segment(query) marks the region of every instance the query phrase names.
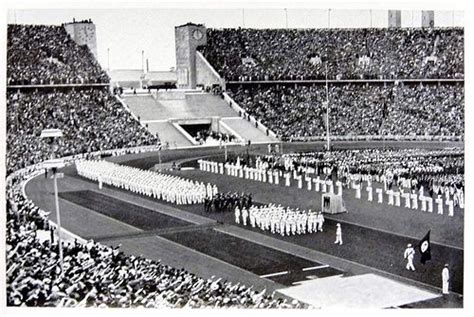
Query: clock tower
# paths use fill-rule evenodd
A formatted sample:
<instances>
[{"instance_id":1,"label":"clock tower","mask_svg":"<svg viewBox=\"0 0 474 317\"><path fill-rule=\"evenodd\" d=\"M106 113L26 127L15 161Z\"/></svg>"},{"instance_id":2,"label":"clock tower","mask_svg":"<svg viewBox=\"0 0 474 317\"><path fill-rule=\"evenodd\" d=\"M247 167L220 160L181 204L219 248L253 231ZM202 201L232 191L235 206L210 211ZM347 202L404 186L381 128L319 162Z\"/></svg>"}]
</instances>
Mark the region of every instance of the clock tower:
<instances>
[{"instance_id":1,"label":"clock tower","mask_svg":"<svg viewBox=\"0 0 474 317\"><path fill-rule=\"evenodd\" d=\"M187 24L175 27L176 62L176 70L177 74L178 88L185 89L196 89L196 50L198 46L205 45L207 41L205 26L201 24L187 23Z\"/></svg>"}]
</instances>

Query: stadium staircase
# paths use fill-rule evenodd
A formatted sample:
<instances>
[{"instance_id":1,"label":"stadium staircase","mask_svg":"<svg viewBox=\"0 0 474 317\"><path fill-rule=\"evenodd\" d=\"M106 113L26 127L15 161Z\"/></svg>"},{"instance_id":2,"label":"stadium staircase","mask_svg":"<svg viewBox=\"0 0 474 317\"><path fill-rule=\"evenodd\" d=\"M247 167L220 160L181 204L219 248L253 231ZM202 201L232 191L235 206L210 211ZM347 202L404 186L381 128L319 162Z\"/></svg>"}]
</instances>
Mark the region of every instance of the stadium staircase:
<instances>
[{"instance_id":1,"label":"stadium staircase","mask_svg":"<svg viewBox=\"0 0 474 317\"><path fill-rule=\"evenodd\" d=\"M277 141L274 137L268 136L262 131L257 128L250 122L239 117L239 113L232 108L221 96L205 93L194 90L174 90L172 91L161 91L153 93L143 92L135 94L127 93L122 96L121 100L126 106L148 129L152 133L158 135L163 144L168 144L170 148L189 146L193 145L189 135L183 130L176 126L176 122L183 121L187 123L191 123L195 120L219 120L221 129L226 133L234 134L238 140L250 140L254 143L271 142Z\"/></svg>"},{"instance_id":2,"label":"stadium staircase","mask_svg":"<svg viewBox=\"0 0 474 317\"><path fill-rule=\"evenodd\" d=\"M242 118L238 117L239 118L224 118L220 121L231 129L237 134L241 137L246 140L252 140L252 142L272 142L277 141L277 139L267 135L262 131L258 129L250 122Z\"/></svg>"},{"instance_id":3,"label":"stadium staircase","mask_svg":"<svg viewBox=\"0 0 474 317\"><path fill-rule=\"evenodd\" d=\"M147 123L148 125L148 130L152 133L156 135L157 133L160 140L165 147L175 148L189 146L193 145L191 141L183 135L181 131L179 131L171 122L165 121L160 122L151 122Z\"/></svg>"}]
</instances>

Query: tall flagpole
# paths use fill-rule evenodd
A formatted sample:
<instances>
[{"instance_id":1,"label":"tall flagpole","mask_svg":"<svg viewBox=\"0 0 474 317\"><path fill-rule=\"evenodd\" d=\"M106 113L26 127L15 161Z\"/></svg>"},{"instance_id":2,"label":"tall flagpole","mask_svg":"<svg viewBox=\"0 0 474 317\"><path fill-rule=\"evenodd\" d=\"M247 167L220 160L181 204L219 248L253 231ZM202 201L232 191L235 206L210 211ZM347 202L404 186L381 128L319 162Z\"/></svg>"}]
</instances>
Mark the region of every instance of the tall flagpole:
<instances>
[{"instance_id":1,"label":"tall flagpole","mask_svg":"<svg viewBox=\"0 0 474 317\"><path fill-rule=\"evenodd\" d=\"M330 134L329 125L329 97L328 78L328 71L327 60L325 64L326 68L326 111L327 109L326 116L326 126L327 144L327 150L330 151L330 137L329 132Z\"/></svg>"}]
</instances>

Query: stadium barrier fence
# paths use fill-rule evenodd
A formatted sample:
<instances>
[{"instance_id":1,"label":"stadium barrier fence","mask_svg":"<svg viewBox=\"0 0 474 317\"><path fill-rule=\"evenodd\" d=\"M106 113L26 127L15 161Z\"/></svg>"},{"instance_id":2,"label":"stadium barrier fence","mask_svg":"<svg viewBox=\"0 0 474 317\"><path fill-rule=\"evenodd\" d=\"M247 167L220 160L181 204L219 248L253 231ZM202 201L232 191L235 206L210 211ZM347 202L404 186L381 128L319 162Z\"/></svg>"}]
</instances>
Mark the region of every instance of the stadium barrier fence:
<instances>
[{"instance_id":1,"label":"stadium barrier fence","mask_svg":"<svg viewBox=\"0 0 474 317\"><path fill-rule=\"evenodd\" d=\"M450 142L464 141L464 136L423 136L401 135L354 135L352 136L330 136L330 141L452 141ZM316 141L326 141L328 137L324 136L313 136L309 137L293 137L283 141L309 142Z\"/></svg>"}]
</instances>

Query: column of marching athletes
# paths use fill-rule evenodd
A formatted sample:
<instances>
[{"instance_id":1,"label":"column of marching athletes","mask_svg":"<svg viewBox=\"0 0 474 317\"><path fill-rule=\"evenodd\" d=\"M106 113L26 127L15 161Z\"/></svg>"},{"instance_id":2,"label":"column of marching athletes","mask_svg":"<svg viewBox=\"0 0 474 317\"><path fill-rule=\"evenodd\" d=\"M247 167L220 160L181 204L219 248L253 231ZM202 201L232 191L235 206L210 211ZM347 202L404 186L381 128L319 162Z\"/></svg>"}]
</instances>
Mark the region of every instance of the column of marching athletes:
<instances>
[{"instance_id":1,"label":"column of marching athletes","mask_svg":"<svg viewBox=\"0 0 474 317\"><path fill-rule=\"evenodd\" d=\"M203 203L206 198L211 198L217 194L218 190L217 186L209 183L205 184L201 182L186 179L176 176L164 174L146 170L120 165L105 161L77 161L76 168L79 175L88 179L99 182L100 188L102 183L158 199L178 205Z\"/></svg>"},{"instance_id":2,"label":"column of marching athletes","mask_svg":"<svg viewBox=\"0 0 474 317\"><path fill-rule=\"evenodd\" d=\"M322 232L323 230L324 217L322 212L314 212L311 210L305 211L298 208L294 209L287 207L286 208L280 205L268 204L268 205L245 207L241 209L236 207L234 212L236 224L248 225L254 228L259 228L265 231L269 231L273 234L279 234L282 236L298 235L310 233Z\"/></svg>"}]
</instances>

